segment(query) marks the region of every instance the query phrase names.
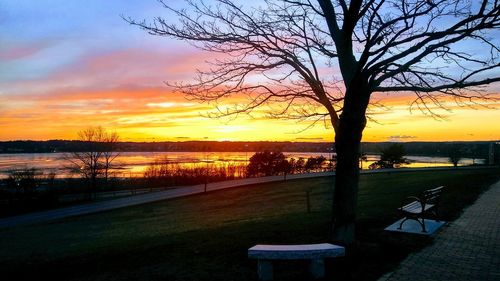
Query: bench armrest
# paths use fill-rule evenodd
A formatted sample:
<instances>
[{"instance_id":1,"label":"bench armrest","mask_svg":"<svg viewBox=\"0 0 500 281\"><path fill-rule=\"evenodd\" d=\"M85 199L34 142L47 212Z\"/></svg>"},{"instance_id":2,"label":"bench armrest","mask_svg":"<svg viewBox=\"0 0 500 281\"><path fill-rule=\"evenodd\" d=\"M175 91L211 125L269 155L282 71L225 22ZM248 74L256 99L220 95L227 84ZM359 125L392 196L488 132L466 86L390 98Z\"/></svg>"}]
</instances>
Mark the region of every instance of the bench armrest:
<instances>
[{"instance_id":1,"label":"bench armrest","mask_svg":"<svg viewBox=\"0 0 500 281\"><path fill-rule=\"evenodd\" d=\"M415 201L419 203L420 203L421 207L421 212L424 212L425 210L425 201L420 198L416 196L409 196L402 200L401 207L398 209L401 209L408 204Z\"/></svg>"},{"instance_id":2,"label":"bench armrest","mask_svg":"<svg viewBox=\"0 0 500 281\"><path fill-rule=\"evenodd\" d=\"M417 201L423 204L424 203L422 199L416 196L410 196L406 197L406 198L402 200L402 205L406 205L406 204L411 202L412 201Z\"/></svg>"}]
</instances>

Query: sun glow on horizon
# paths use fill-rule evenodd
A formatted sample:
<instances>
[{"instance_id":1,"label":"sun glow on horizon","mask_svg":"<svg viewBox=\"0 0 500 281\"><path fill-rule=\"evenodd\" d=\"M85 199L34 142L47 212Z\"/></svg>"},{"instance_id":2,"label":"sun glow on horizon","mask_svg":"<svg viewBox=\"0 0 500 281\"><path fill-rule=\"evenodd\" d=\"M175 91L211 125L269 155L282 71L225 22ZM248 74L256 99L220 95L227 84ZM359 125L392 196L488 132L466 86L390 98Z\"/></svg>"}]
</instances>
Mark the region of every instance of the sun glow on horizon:
<instances>
[{"instance_id":1,"label":"sun glow on horizon","mask_svg":"<svg viewBox=\"0 0 500 281\"><path fill-rule=\"evenodd\" d=\"M87 126L99 125L118 132L124 141L171 141L204 140L261 141L332 141L334 136L333 129L321 123L305 130L311 122L268 118L264 108L251 116L242 115L233 120L210 118L203 116L214 110L213 106L185 100L181 95L159 89L123 89L94 92L61 93L52 95L47 99L33 98L27 101L22 97L9 97L9 101L1 98L4 105L0 120L0 140L19 140L76 139L76 132ZM500 105L493 102L489 104L490 109L478 109L448 105L449 111L438 111L446 116L442 119L435 119L419 111L409 112L410 97L384 100L388 108L371 110L370 115L375 121L369 121L364 132L363 141L449 141L472 140L500 140L498 120Z\"/></svg>"}]
</instances>

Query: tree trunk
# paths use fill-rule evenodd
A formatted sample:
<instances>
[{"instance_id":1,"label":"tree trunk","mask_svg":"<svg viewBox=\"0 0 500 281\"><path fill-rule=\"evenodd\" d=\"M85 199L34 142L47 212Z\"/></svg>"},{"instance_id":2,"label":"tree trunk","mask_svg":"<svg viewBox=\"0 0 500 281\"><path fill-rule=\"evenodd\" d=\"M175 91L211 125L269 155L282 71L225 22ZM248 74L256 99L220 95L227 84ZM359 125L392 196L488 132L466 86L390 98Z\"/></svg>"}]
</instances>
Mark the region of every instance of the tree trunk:
<instances>
[{"instance_id":1,"label":"tree trunk","mask_svg":"<svg viewBox=\"0 0 500 281\"><path fill-rule=\"evenodd\" d=\"M96 199L97 181L97 176L95 172L91 175L90 192L90 200Z\"/></svg>"},{"instance_id":2,"label":"tree trunk","mask_svg":"<svg viewBox=\"0 0 500 281\"><path fill-rule=\"evenodd\" d=\"M356 87L355 89L347 89L343 112L340 116L335 138L335 144L337 155L337 163L333 204L333 241L349 246L355 242L355 225L357 204L359 173L359 157L362 134L366 124L366 119L365 115L369 100L369 93L366 87Z\"/></svg>"}]
</instances>

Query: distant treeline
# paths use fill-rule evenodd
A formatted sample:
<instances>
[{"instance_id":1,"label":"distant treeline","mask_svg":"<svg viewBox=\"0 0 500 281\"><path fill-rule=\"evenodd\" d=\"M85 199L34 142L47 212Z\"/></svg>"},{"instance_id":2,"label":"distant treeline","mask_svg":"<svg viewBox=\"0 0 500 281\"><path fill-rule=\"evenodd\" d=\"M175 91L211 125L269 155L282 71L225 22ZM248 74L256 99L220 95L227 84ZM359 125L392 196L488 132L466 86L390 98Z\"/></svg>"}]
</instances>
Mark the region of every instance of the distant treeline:
<instances>
[{"instance_id":1,"label":"distant treeline","mask_svg":"<svg viewBox=\"0 0 500 281\"><path fill-rule=\"evenodd\" d=\"M303 142L232 142L226 141L222 142L216 141L181 141L177 142L117 142L116 149L120 151L137 152L161 152L165 151L178 152L202 152L206 151L215 152L236 152L240 151L244 152L267 151L308 152L327 152L332 150L332 144L324 142L319 143ZM0 153L37 153L64 152L83 151L87 145L84 142L71 140L50 140L46 141L6 141L0 142Z\"/></svg>"},{"instance_id":2,"label":"distant treeline","mask_svg":"<svg viewBox=\"0 0 500 281\"><path fill-rule=\"evenodd\" d=\"M482 159L488 159L491 145L493 142L494 155L497 160L494 162L498 163L498 159L500 156L500 141L476 141L474 142L405 142L401 143L405 149L406 155L421 156L434 156L449 157L451 150L459 151L460 157ZM369 154L380 154L380 151L395 143L393 142L381 142L377 143L372 142L368 143L362 143L362 152Z\"/></svg>"},{"instance_id":3,"label":"distant treeline","mask_svg":"<svg viewBox=\"0 0 500 281\"><path fill-rule=\"evenodd\" d=\"M185 141L181 142L118 142L115 148L120 151L137 152L155 152L160 151L183 152L201 152L205 151L218 152L244 152L267 151L302 152L318 152L329 153L335 150L331 143L323 142L231 142L206 141ZM491 141L480 141L476 142L408 142L402 143L408 155L442 156L446 157L451 146L458 146L463 153L462 157L477 158L487 158L489 151ZM47 141L6 141L0 142L0 153L41 153L82 151L87 147L85 143L80 141L60 140L49 140ZM376 154L386 147L395 142L364 142L362 145L362 153ZM497 154L500 145L496 145Z\"/></svg>"}]
</instances>

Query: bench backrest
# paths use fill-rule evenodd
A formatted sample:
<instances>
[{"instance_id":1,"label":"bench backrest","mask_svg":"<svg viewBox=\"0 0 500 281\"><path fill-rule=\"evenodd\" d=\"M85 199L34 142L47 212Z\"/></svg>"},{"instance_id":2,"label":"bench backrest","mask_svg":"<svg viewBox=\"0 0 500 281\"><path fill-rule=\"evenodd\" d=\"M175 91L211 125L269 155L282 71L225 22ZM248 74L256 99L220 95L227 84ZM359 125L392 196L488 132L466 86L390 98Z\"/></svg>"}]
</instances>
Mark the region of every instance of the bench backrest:
<instances>
[{"instance_id":1,"label":"bench backrest","mask_svg":"<svg viewBox=\"0 0 500 281\"><path fill-rule=\"evenodd\" d=\"M438 204L440 197L441 194L444 187L445 186L441 186L439 187L427 190L426 189L423 193L423 200L428 204Z\"/></svg>"}]
</instances>

